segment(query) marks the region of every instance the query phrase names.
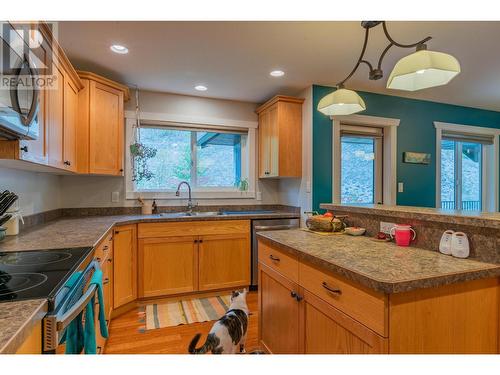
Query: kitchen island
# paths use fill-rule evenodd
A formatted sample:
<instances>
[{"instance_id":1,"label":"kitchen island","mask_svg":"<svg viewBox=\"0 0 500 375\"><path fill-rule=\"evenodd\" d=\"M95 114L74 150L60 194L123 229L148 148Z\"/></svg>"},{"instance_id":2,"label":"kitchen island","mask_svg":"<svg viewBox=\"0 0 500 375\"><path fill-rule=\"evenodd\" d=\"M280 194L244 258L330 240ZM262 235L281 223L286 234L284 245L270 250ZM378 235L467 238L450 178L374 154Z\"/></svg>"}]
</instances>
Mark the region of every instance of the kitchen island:
<instances>
[{"instance_id":1,"label":"kitchen island","mask_svg":"<svg viewBox=\"0 0 500 375\"><path fill-rule=\"evenodd\" d=\"M458 259L433 251L412 247L402 248L386 242L376 242L369 238L340 235L325 236L300 230L275 231L259 234L259 285L260 343L268 352L279 353L498 353L500 285L500 265L465 259Z\"/></svg>"}]
</instances>

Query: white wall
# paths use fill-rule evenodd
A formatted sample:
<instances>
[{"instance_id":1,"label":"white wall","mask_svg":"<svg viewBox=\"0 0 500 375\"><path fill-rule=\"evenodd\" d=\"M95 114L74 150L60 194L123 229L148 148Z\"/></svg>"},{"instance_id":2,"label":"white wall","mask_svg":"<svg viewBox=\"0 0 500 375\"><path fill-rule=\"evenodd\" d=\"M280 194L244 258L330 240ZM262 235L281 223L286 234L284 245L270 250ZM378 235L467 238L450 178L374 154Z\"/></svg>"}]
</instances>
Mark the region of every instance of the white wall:
<instances>
[{"instance_id":1,"label":"white wall","mask_svg":"<svg viewBox=\"0 0 500 375\"><path fill-rule=\"evenodd\" d=\"M61 207L61 191L60 176L47 173L43 173L6 168L0 166L0 191L9 190L16 193L19 197L19 203L22 214L26 216L32 214L56 209Z\"/></svg>"},{"instance_id":2,"label":"white wall","mask_svg":"<svg viewBox=\"0 0 500 375\"><path fill-rule=\"evenodd\" d=\"M165 93L141 91L139 100L141 112L205 118L241 121L258 121L255 111L257 104L251 103L171 94ZM61 205L66 208L79 207L133 206L139 205L136 201L125 199L125 182L123 177L115 177L61 176L63 196ZM279 181L275 180L258 181L257 191L261 192L262 200L252 199L206 199L197 201L203 205L215 205L236 204L240 205L259 204L279 204ZM186 199L157 200L158 205L186 205ZM126 105L126 110L135 111L135 93L131 92L132 99ZM119 202L113 203L111 199L112 192L119 192ZM196 202L196 194L194 196Z\"/></svg>"},{"instance_id":3,"label":"white wall","mask_svg":"<svg viewBox=\"0 0 500 375\"><path fill-rule=\"evenodd\" d=\"M312 112L312 85L298 94L297 96L305 99L302 108L302 178L292 179L283 179L279 180L279 200L280 204L295 206L301 207L301 211L302 225L305 225L306 216L303 212L312 210Z\"/></svg>"}]
</instances>

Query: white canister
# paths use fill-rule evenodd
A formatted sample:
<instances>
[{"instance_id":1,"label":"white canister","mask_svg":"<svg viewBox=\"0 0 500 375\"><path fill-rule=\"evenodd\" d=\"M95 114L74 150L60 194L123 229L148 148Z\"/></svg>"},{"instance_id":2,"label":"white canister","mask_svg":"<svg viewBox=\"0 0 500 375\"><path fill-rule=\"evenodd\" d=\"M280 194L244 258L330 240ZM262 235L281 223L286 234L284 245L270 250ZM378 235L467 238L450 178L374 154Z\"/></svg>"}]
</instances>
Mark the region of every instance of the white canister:
<instances>
[{"instance_id":1,"label":"white canister","mask_svg":"<svg viewBox=\"0 0 500 375\"><path fill-rule=\"evenodd\" d=\"M24 224L23 218L20 212L19 211L9 212L12 216L7 223L3 225L6 229L6 235L9 236L17 235L19 232L19 221L20 221Z\"/></svg>"},{"instance_id":2,"label":"white canister","mask_svg":"<svg viewBox=\"0 0 500 375\"><path fill-rule=\"evenodd\" d=\"M152 213L152 202L145 201L144 200L142 204L141 211L142 215L151 215Z\"/></svg>"}]
</instances>

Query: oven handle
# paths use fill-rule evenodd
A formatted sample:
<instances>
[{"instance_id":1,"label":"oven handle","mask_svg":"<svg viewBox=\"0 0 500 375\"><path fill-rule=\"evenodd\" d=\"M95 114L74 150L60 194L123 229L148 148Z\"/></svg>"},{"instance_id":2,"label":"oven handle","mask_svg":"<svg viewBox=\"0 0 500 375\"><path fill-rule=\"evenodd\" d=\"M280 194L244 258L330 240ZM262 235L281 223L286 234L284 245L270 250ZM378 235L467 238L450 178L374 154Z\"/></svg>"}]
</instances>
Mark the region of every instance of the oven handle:
<instances>
[{"instance_id":1,"label":"oven handle","mask_svg":"<svg viewBox=\"0 0 500 375\"><path fill-rule=\"evenodd\" d=\"M299 227L296 225L271 225L269 226L256 226L253 228L257 231L270 230L276 230L291 229Z\"/></svg>"},{"instance_id":2,"label":"oven handle","mask_svg":"<svg viewBox=\"0 0 500 375\"><path fill-rule=\"evenodd\" d=\"M91 300L95 295L97 288L96 284L92 284L88 289L76 303L65 313L59 316L59 314L55 316L56 320L56 325L57 331L61 331L67 327L85 308Z\"/></svg>"}]
</instances>

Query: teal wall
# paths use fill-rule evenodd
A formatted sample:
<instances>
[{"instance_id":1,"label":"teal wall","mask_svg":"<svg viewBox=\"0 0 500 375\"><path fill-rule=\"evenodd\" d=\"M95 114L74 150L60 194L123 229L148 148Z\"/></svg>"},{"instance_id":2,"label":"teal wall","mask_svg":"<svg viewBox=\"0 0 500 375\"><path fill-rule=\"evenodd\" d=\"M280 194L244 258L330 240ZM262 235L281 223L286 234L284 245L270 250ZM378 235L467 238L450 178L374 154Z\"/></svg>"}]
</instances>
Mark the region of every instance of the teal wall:
<instances>
[{"instance_id":1,"label":"teal wall","mask_svg":"<svg viewBox=\"0 0 500 375\"><path fill-rule=\"evenodd\" d=\"M365 102L367 109L359 114L400 119L400 124L398 128L397 153L397 182L404 182L404 193L397 193L397 204L415 206L434 207L436 190L435 181L436 172L435 163L435 130L433 122L437 121L467 125L500 128L500 112L490 111L472 108L371 93L357 91ZM317 110L317 106L320 99L335 89L331 87L313 85L313 209L318 209L320 203L332 202L332 124L331 119ZM407 164L402 162L402 153L405 151L423 152L432 154L431 164L427 165Z\"/></svg>"}]
</instances>

